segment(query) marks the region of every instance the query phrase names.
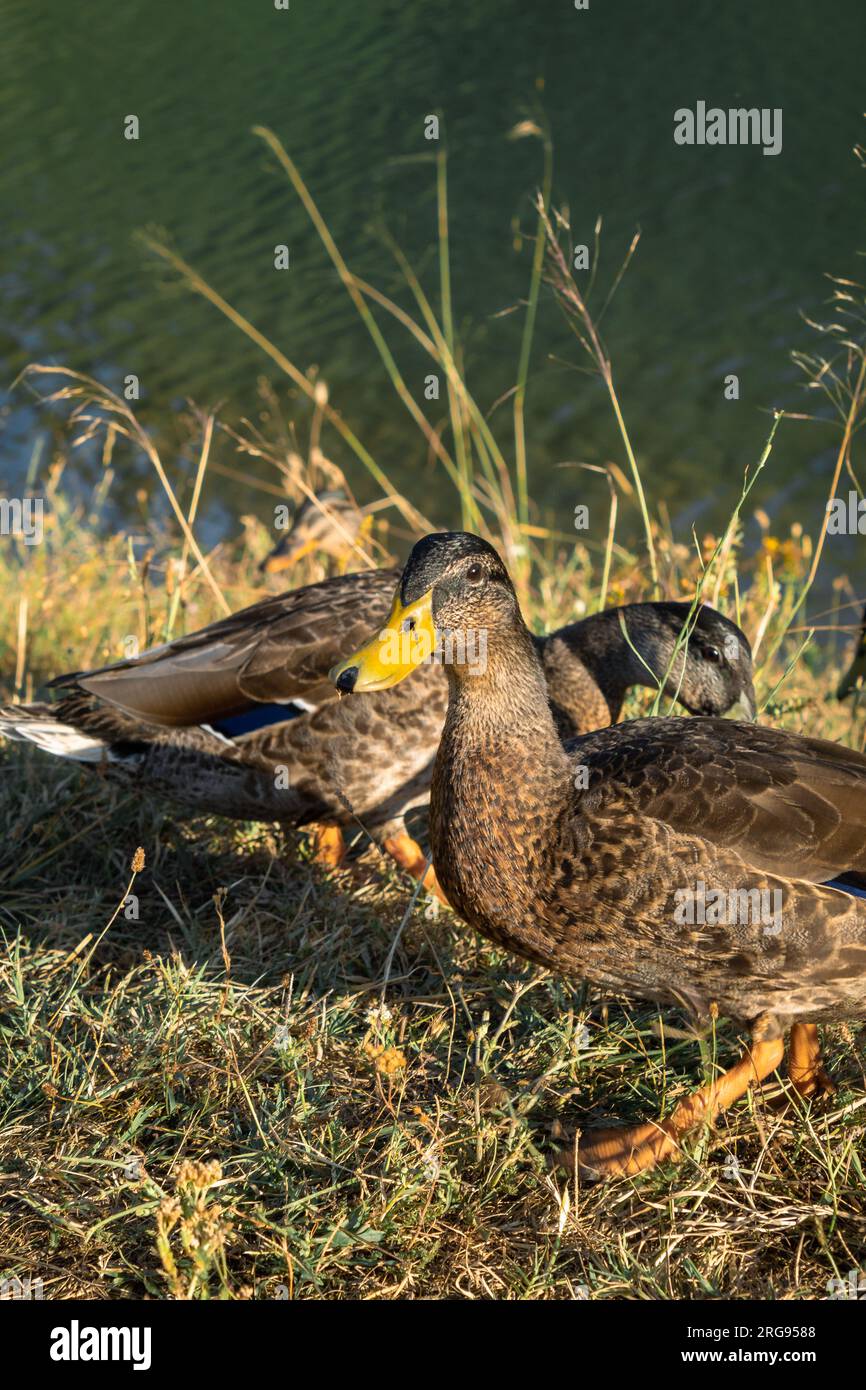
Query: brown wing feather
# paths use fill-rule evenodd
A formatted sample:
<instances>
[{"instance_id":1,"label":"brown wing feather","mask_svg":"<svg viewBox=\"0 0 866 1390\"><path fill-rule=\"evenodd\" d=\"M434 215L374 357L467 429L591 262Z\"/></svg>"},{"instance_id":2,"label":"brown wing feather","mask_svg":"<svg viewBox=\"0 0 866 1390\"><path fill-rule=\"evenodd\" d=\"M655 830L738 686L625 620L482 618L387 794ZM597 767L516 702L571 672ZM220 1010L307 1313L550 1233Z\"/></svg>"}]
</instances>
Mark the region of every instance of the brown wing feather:
<instances>
[{"instance_id":1,"label":"brown wing feather","mask_svg":"<svg viewBox=\"0 0 866 1390\"><path fill-rule=\"evenodd\" d=\"M139 658L92 671L72 673L53 682L56 687L76 686L129 713L159 725L178 726L208 722L260 702L335 698L327 679L328 669L359 644L386 618L398 576L397 571L376 571L343 576L263 600L192 634L143 654Z\"/></svg>"},{"instance_id":2,"label":"brown wing feather","mask_svg":"<svg viewBox=\"0 0 866 1390\"><path fill-rule=\"evenodd\" d=\"M567 746L575 762L591 769L585 807L603 812L605 802L626 804L638 815L663 822L677 832L700 836L717 847L736 851L745 861L763 872L819 883L848 871L866 871L866 755L841 745L770 728L718 719L660 719L634 721L573 740Z\"/></svg>"}]
</instances>

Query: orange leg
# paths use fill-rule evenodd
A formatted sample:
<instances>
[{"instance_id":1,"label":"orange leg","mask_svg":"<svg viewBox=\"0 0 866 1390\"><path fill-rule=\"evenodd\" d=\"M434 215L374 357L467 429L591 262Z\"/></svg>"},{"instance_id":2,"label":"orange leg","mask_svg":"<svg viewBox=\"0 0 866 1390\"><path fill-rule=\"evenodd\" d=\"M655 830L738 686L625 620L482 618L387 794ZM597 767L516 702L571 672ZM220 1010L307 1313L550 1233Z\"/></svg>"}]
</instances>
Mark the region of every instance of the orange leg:
<instances>
[{"instance_id":1,"label":"orange leg","mask_svg":"<svg viewBox=\"0 0 866 1390\"><path fill-rule=\"evenodd\" d=\"M399 866L408 872L413 878L421 880L422 884L426 891L447 906L448 902L439 884L432 864L428 868L425 854L419 845L405 830L383 840L383 847Z\"/></svg>"},{"instance_id":2,"label":"orange leg","mask_svg":"<svg viewBox=\"0 0 866 1390\"><path fill-rule=\"evenodd\" d=\"M822 1064L817 1026L813 1024L794 1023L791 1030L788 1064L788 1075L796 1090L804 1097L810 1097L816 1094L832 1095L836 1090Z\"/></svg>"},{"instance_id":3,"label":"orange leg","mask_svg":"<svg viewBox=\"0 0 866 1390\"><path fill-rule=\"evenodd\" d=\"M780 1064L784 1053L783 1040L755 1041L730 1071L680 1102L666 1121L627 1128L600 1130L589 1135L586 1143L579 1143L578 1164L581 1174L590 1179L634 1175L650 1168L663 1159L679 1157L680 1153L679 1139L703 1123L709 1123L723 1110L745 1094L750 1084L761 1081Z\"/></svg>"},{"instance_id":4,"label":"orange leg","mask_svg":"<svg viewBox=\"0 0 866 1390\"><path fill-rule=\"evenodd\" d=\"M336 869L341 865L345 851L342 829L338 826L323 824L317 824L312 827L312 835L314 846L313 861L327 868Z\"/></svg>"}]
</instances>

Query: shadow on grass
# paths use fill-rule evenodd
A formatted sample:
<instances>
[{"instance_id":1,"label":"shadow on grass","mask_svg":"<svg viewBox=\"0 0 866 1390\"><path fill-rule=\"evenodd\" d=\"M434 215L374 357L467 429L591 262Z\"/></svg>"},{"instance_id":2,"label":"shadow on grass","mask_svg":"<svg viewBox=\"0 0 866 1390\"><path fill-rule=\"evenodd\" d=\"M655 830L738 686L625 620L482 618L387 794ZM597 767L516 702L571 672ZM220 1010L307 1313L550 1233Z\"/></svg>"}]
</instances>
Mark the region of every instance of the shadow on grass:
<instances>
[{"instance_id":1,"label":"shadow on grass","mask_svg":"<svg viewBox=\"0 0 866 1390\"><path fill-rule=\"evenodd\" d=\"M7 834L0 851L0 1155L0 1276L42 1278L46 1297L313 1297L588 1298L824 1297L829 1279L847 1274L865 1229L861 1059L854 1036L837 1030L828 1057L841 1091L832 1106L776 1111L754 1096L692 1142L680 1166L598 1189L578 1188L547 1166L557 1135L613 1117L631 1121L662 1113L703 1078L700 1050L674 1016L605 999L507 957L422 900L406 917L412 887L372 851L333 875L311 864L303 837L218 820L176 821L169 810L15 746L3 753L0 801ZM129 902L99 939L126 894L132 856L140 845L147 859ZM727 1065L738 1048L731 1032L719 1032L714 1060ZM381 988L384 965L398 933L387 990Z\"/></svg>"}]
</instances>

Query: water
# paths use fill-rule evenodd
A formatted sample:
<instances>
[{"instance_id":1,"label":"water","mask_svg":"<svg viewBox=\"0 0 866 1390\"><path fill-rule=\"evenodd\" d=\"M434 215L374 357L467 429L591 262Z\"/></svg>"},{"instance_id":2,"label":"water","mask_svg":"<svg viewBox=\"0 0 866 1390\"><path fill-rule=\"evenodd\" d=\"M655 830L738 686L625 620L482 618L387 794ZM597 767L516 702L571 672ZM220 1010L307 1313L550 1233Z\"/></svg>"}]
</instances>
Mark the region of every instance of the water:
<instances>
[{"instance_id":1,"label":"water","mask_svg":"<svg viewBox=\"0 0 866 1390\"><path fill-rule=\"evenodd\" d=\"M192 466L179 452L178 411L187 399L219 408L229 422L258 414L258 376L274 380L285 413L305 417L287 380L207 302L179 287L134 238L140 228L164 228L176 249L301 367L320 366L335 404L388 473L439 525L455 521L453 495L383 373L379 359L288 182L249 127L271 125L291 153L351 267L412 309L411 299L374 227L384 217L435 297L437 290L434 175L422 129L426 113L442 112L448 149L454 301L471 386L485 409L514 383L522 313L496 317L526 295L532 246L514 230L533 226L530 201L542 168L539 142L505 137L541 100L555 139L555 200L569 205L577 240L591 242L596 214L604 214L602 283L609 282L637 226L642 242L603 325L651 504L664 500L685 540L691 523L717 525L736 497L743 469L760 455L772 406L804 406L788 351L812 340L797 311L818 312L828 289L823 273L858 274L864 237L864 180L850 149L863 135L862 83L866 12L860 0L819 11L807 0L647 5L645 0L594 0L584 13L567 3L293 0L287 13L265 0L157 0L58 7L54 0L7 0L0 15L2 263L0 298L2 384L33 359L68 364L117 384L131 371L142 380L142 414L176 473ZM576 501L599 498L589 476L557 464L623 458L604 393L561 363L580 361L580 351L547 294L539 314L527 410L532 493L549 521L568 530ZM834 436L825 425L783 424L771 465L752 498L783 527L796 516L816 532L829 480ZM783 109L783 153L771 159L753 147L681 148L673 142L673 111L700 101ZM18 480L47 421L19 387L5 401L4 478ZM213 473L208 477L204 511L210 527L232 532L242 511L269 514L268 497ZM390 322L387 335L419 400L427 364ZM360 465L330 432L324 442L364 500L376 492ZM119 485L120 510L133 514L135 488L152 480L127 461ZM854 543L837 539L828 550L829 569L857 566ZM123 139L123 118L134 112L141 122L140 140ZM290 246L291 270L273 270L273 247ZM218 439L214 459L237 467L228 439ZM740 400L724 400L723 377L739 375ZM507 444L511 411L506 404L492 419ZM636 529L634 512L623 509L623 534Z\"/></svg>"}]
</instances>

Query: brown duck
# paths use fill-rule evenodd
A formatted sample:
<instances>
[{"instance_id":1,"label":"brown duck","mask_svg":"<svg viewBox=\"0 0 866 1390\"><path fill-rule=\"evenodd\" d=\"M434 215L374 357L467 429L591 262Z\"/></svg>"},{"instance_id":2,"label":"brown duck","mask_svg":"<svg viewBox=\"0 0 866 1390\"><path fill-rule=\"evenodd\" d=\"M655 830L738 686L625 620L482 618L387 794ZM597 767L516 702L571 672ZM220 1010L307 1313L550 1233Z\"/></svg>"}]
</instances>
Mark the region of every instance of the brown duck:
<instances>
[{"instance_id":1,"label":"brown duck","mask_svg":"<svg viewBox=\"0 0 866 1390\"><path fill-rule=\"evenodd\" d=\"M377 638L334 669L335 684L343 692L383 689L410 674L437 632L452 637L448 710L432 781L430 823L433 862L447 898L468 923L500 945L558 971L664 1004L684 1006L699 1025L720 1013L749 1028L752 1042L735 1068L682 1102L665 1122L597 1132L580 1145L580 1165L589 1176L637 1172L678 1151L682 1135L732 1102L781 1063L784 1033L791 1029L790 1077L806 1096L828 1084L820 1063L817 1023L866 1015L866 902L828 880L855 882L866 865L866 756L842 746L767 728L715 719L643 718L562 743L550 707L539 646L523 622L513 588L497 552L474 535L445 533L418 542L403 573L389 624L402 635L399 650ZM471 631L487 632L487 667L473 670L461 657Z\"/></svg>"},{"instance_id":2,"label":"brown duck","mask_svg":"<svg viewBox=\"0 0 866 1390\"><path fill-rule=\"evenodd\" d=\"M404 813L428 800L430 777L447 705L447 682L439 665L429 664L413 682L361 702L340 702L327 676L331 666L386 620L400 571L373 571L337 577L267 599L199 631L110 667L60 676L57 703L0 708L0 733L34 742L47 751L97 766L196 812L316 826L320 860L335 866L343 855L342 828L363 825L405 869L421 877L427 858L405 829ZM598 614L532 642L544 667L557 721L563 733L578 733L617 720L628 687L663 680L688 611L688 604L635 604ZM740 629L710 608L702 609L686 649L667 676L666 689L693 713L722 714L737 702L754 713L750 647ZM437 891L432 873L426 886Z\"/></svg>"},{"instance_id":3,"label":"brown duck","mask_svg":"<svg viewBox=\"0 0 866 1390\"><path fill-rule=\"evenodd\" d=\"M363 543L369 535L373 520L372 515L361 512L340 489L313 494L300 505L286 534L262 562L260 570L269 574L282 572L295 566L303 558L312 554L330 555L344 571L353 560L356 565L363 556Z\"/></svg>"}]
</instances>

